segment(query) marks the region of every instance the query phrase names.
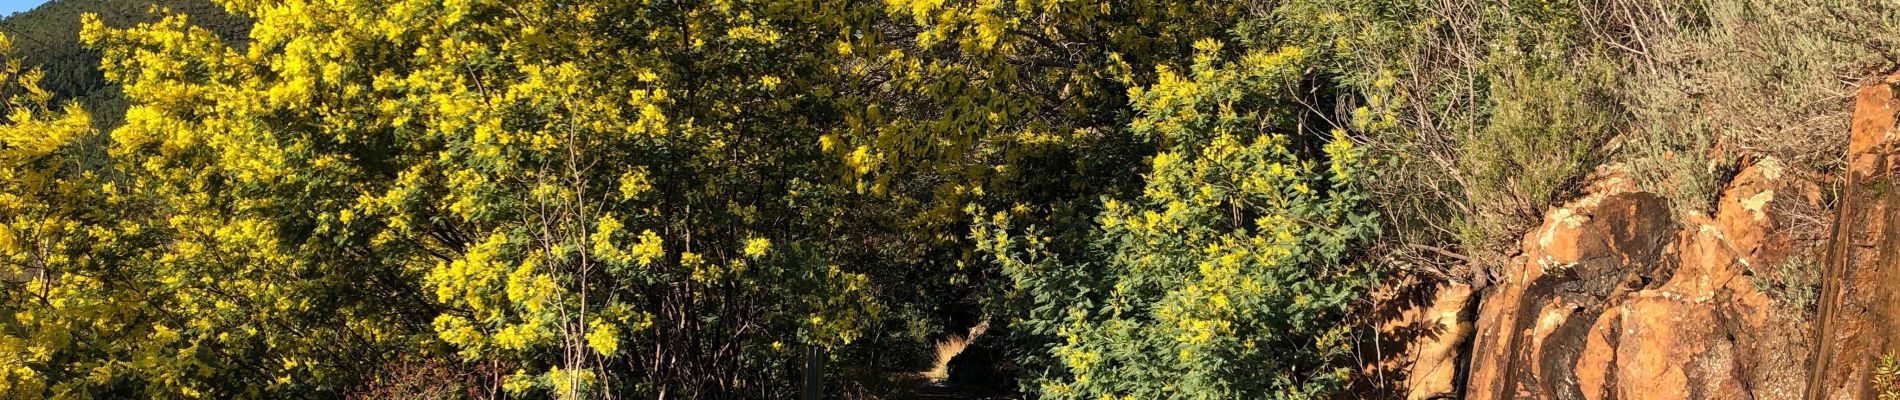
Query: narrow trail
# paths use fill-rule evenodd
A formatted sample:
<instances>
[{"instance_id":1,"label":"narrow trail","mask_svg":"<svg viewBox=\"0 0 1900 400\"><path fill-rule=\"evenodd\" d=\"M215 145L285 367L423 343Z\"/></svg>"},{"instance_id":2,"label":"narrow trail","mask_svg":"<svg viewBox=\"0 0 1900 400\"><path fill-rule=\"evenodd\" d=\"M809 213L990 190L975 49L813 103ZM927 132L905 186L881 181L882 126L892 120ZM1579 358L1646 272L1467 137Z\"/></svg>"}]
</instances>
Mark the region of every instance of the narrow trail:
<instances>
[{"instance_id":1,"label":"narrow trail","mask_svg":"<svg viewBox=\"0 0 1900 400\"><path fill-rule=\"evenodd\" d=\"M995 397L982 395L962 386L958 380L952 378L950 364L957 357L963 353L989 330L989 318L983 318L974 326L970 327L965 335L953 335L935 344L935 358L931 369L917 374L922 379L911 394L912 399L989 399Z\"/></svg>"},{"instance_id":2,"label":"narrow trail","mask_svg":"<svg viewBox=\"0 0 1900 400\"><path fill-rule=\"evenodd\" d=\"M931 370L923 372L922 376L926 379L939 382L949 379L949 364L956 356L960 354L973 342L979 338L988 330L989 323L987 318L969 329L967 335L951 337L936 343L935 361Z\"/></svg>"},{"instance_id":3,"label":"narrow trail","mask_svg":"<svg viewBox=\"0 0 1900 400\"><path fill-rule=\"evenodd\" d=\"M914 393L915 399L981 399L982 397L969 393L958 388L953 387L932 385L920 388Z\"/></svg>"}]
</instances>

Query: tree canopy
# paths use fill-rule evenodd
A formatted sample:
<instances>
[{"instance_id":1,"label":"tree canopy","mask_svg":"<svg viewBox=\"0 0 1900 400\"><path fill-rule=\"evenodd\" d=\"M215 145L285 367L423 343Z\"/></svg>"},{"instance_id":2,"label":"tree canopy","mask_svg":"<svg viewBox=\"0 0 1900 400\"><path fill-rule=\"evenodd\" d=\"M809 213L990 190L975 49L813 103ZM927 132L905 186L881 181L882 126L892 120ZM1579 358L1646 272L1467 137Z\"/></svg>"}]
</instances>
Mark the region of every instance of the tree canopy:
<instances>
[{"instance_id":1,"label":"tree canopy","mask_svg":"<svg viewBox=\"0 0 1900 400\"><path fill-rule=\"evenodd\" d=\"M748 0L166 0L64 0L0 21L5 122L0 122L0 398L321 398L348 397L787 398L798 393L808 353L825 358L828 396L900 396L908 373L927 369L935 342L992 324L982 343L1002 391L1054 398L1328 398L1342 395L1362 371L1353 356L1371 336L1361 300L1395 271L1481 284L1504 238L1604 159L1660 160L1604 149L1618 130L1667 117L1630 104L1645 88L1617 80L1654 62L1619 50L1638 33L1599 12L1619 1L1472 1ZM1453 266L1420 261L1413 248L1430 248L1471 261ZM1684 17L1683 32L1715 31L1726 25ZM1706 189L1680 190L1685 203Z\"/></svg>"}]
</instances>

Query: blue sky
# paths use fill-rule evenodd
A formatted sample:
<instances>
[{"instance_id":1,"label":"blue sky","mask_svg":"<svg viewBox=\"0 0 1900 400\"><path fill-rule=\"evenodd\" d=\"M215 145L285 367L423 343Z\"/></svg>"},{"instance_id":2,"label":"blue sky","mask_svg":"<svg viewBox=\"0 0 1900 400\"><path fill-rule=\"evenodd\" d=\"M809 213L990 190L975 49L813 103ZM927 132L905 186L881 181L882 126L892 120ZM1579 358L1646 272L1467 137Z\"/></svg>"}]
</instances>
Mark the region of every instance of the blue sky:
<instances>
[{"instance_id":1,"label":"blue sky","mask_svg":"<svg viewBox=\"0 0 1900 400\"><path fill-rule=\"evenodd\" d=\"M0 0L0 16L5 16L17 12L29 10L37 6L47 2L47 0Z\"/></svg>"}]
</instances>

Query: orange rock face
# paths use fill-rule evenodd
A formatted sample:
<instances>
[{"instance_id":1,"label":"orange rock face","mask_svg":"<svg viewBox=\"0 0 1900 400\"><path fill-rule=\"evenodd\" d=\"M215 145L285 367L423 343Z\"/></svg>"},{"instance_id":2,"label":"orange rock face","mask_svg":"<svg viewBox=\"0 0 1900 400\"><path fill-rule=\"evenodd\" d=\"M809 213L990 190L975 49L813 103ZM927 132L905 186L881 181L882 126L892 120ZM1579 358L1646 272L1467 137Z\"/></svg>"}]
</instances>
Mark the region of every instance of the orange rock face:
<instances>
[{"instance_id":1,"label":"orange rock face","mask_svg":"<svg viewBox=\"0 0 1900 400\"><path fill-rule=\"evenodd\" d=\"M1896 193L1896 164L1900 164L1900 151L1896 151L1896 114L1900 114L1900 101L1891 85L1900 82L1898 74L1858 92L1848 153L1846 175L1827 258L1819 308L1821 319L1813 352L1816 356L1809 377L1808 399L1871 399L1876 395L1869 384L1875 360L1881 355L1900 350L1900 278L1900 209L1900 193Z\"/></svg>"},{"instance_id":2,"label":"orange rock face","mask_svg":"<svg viewBox=\"0 0 1900 400\"><path fill-rule=\"evenodd\" d=\"M1802 325L1770 312L1770 300L1752 283L1751 267L1782 261L1791 247L1775 202L1818 202L1818 190L1783 178L1772 159L1744 169L1722 195L1713 215L1674 215L1664 198L1640 191L1613 167L1601 171L1583 197L1548 212L1542 225L1524 235L1522 251L1496 285L1486 289L1477 315L1466 399L1780 399L1800 397L1806 358Z\"/></svg>"},{"instance_id":3,"label":"orange rock face","mask_svg":"<svg viewBox=\"0 0 1900 400\"><path fill-rule=\"evenodd\" d=\"M1841 189L1830 217L1786 210L1822 210L1822 190L1813 184L1783 176L1783 166L1774 159L1756 159L1732 179L1709 214L1678 214L1662 197L1640 191L1613 166L1601 167L1582 197L1547 212L1541 224L1523 236L1521 252L1495 276L1495 284L1474 294L1452 293L1463 304L1478 298L1473 320L1459 320L1442 326L1461 344L1469 331L1470 348L1442 350L1470 360L1461 374L1435 375L1414 372L1406 384L1429 388L1408 393L1413 398L1526 399L1874 399L1878 394L1871 384L1875 361L1883 354L1900 353L1900 128L1900 92L1900 73L1859 92ZM1774 309L1789 296L1762 292L1785 273L1820 270L1822 282L1815 319L1793 309ZM1446 378L1464 381L1462 393L1446 393ZM1438 358L1421 357L1409 367L1415 372ZM1426 340L1417 350L1446 344Z\"/></svg>"},{"instance_id":4,"label":"orange rock face","mask_svg":"<svg viewBox=\"0 0 1900 400\"><path fill-rule=\"evenodd\" d=\"M1471 315L1473 311L1474 291L1470 285L1437 282L1407 277L1375 293L1380 341L1378 345L1369 347L1363 357L1379 360L1375 365L1367 365L1362 372L1367 381L1357 382L1350 397L1420 400L1457 398L1464 369L1464 353L1472 332Z\"/></svg>"}]
</instances>

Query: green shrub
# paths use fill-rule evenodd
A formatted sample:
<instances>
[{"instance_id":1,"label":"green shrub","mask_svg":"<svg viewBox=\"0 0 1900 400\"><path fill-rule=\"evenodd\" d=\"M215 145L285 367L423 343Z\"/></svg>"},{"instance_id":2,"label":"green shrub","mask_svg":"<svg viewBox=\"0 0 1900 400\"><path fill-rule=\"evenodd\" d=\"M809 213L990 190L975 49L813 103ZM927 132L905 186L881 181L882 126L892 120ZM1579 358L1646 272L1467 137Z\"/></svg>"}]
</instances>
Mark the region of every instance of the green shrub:
<instances>
[{"instance_id":1,"label":"green shrub","mask_svg":"<svg viewBox=\"0 0 1900 400\"><path fill-rule=\"evenodd\" d=\"M1757 290L1766 293L1776 306L1795 321L1800 322L1806 321L1814 310L1819 293L1820 281L1820 270L1814 266L1807 254L1798 254L1787 257L1781 261L1772 265L1772 275L1765 277L1758 275L1752 281Z\"/></svg>"},{"instance_id":2,"label":"green shrub","mask_svg":"<svg viewBox=\"0 0 1900 400\"><path fill-rule=\"evenodd\" d=\"M1891 42L1900 37L1900 7L1889 3L1844 2L1837 0L1800 0L1773 2L1704 1L1645 5L1630 13L1633 34L1607 40L1622 50L1632 77L1621 88L1622 103L1630 110L1635 126L1621 156L1643 189L1668 196L1678 209L1708 211L1740 156L1769 156L1785 161L1794 176L1810 176L1836 169L1846 141L1845 129L1852 110L1850 97L1861 79L1889 71L1897 55Z\"/></svg>"},{"instance_id":3,"label":"green shrub","mask_svg":"<svg viewBox=\"0 0 1900 400\"><path fill-rule=\"evenodd\" d=\"M1457 137L1463 155L1461 167L1469 177L1468 196L1474 200L1480 213L1469 220L1464 243L1488 243L1515 237L1540 219L1544 208L1567 197L1601 157L1600 147L1610 135L1617 116L1606 88L1614 71L1601 61L1593 61L1579 69L1545 63L1522 68L1516 59L1523 56L1509 53L1497 56L1503 65L1493 67L1495 76L1490 89L1490 114L1483 128Z\"/></svg>"},{"instance_id":4,"label":"green shrub","mask_svg":"<svg viewBox=\"0 0 1900 400\"><path fill-rule=\"evenodd\" d=\"M1626 120L1616 100L1618 64L1589 39L1585 2L1433 2L1400 0L1355 2L1317 7L1344 16L1330 21L1349 27L1320 31L1332 40L1353 45L1340 53L1340 75L1362 77L1344 82L1365 101L1366 113L1391 119L1395 128L1369 131L1362 141L1379 164L1378 179L1367 180L1372 202L1388 219L1387 241L1447 248L1464 254L1455 261L1465 267L1502 265L1513 240L1534 223L1547 206L1565 199L1607 154L1603 149ZM1469 270L1450 273L1458 277L1471 276Z\"/></svg>"},{"instance_id":5,"label":"green shrub","mask_svg":"<svg viewBox=\"0 0 1900 400\"><path fill-rule=\"evenodd\" d=\"M1890 352L1882 356L1872 378L1873 385L1879 400L1900 400L1900 361L1896 361L1895 353Z\"/></svg>"},{"instance_id":6,"label":"green shrub","mask_svg":"<svg viewBox=\"0 0 1900 400\"><path fill-rule=\"evenodd\" d=\"M1130 92L1138 115L1132 131L1163 143L1165 150L1153 157L1144 194L1130 201L1106 201L1089 252L1066 259L1049 252L1051 241L1033 229L1013 229L1007 212L980 220L974 234L982 249L1002 265L1021 291L1035 297L1027 327L1056 339L1048 350L1050 372L1039 380L1042 395L1053 398L1327 398L1350 378L1351 325L1344 323L1349 306L1363 296L1378 272L1353 257L1377 227L1358 186L1365 157L1340 130L1329 140L1283 132L1293 127L1293 107L1277 95L1299 80L1306 52L1299 48L1247 51L1238 62L1223 61L1218 43L1206 41L1191 70L1175 73L1164 69L1158 84Z\"/></svg>"}]
</instances>

